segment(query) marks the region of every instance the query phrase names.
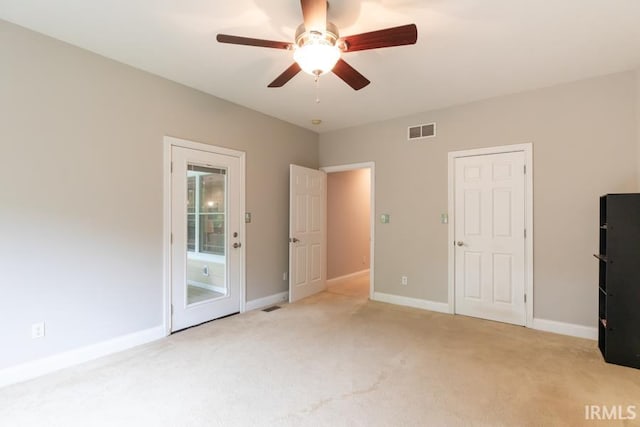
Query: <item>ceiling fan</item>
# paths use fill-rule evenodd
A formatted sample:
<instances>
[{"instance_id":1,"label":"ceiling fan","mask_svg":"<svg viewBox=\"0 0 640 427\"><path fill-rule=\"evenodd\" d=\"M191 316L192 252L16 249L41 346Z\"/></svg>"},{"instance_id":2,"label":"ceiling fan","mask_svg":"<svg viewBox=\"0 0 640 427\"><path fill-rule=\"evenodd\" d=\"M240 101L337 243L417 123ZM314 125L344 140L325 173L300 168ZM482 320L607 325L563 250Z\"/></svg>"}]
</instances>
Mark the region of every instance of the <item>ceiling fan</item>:
<instances>
[{"instance_id":1,"label":"ceiling fan","mask_svg":"<svg viewBox=\"0 0 640 427\"><path fill-rule=\"evenodd\" d=\"M302 70L316 78L330 71L335 74L355 90L360 90L371 82L340 57L342 53L397 46L415 44L417 40L417 26L412 24L343 37L340 37L337 26L327 20L327 13L329 5L326 0L301 0L301 5L304 22L297 29L294 43L274 41L221 34L217 34L217 42L224 43L280 49L293 51L294 63L272 82L267 86L271 88L281 87L290 80Z\"/></svg>"}]
</instances>

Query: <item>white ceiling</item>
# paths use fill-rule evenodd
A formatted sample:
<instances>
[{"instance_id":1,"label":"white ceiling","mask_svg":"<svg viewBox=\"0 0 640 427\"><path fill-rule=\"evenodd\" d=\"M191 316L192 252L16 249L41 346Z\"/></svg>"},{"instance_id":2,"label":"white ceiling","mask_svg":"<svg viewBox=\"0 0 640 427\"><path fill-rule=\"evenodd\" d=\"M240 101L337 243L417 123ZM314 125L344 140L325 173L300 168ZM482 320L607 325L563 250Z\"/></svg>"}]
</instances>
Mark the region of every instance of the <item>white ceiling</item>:
<instances>
[{"instance_id":1,"label":"white ceiling","mask_svg":"<svg viewBox=\"0 0 640 427\"><path fill-rule=\"evenodd\" d=\"M339 26L342 36L411 23L418 24L418 41L417 45L349 53L343 58L373 82L357 93L334 75L321 76L319 93L321 101L316 105L316 91L312 77L301 73L282 88L270 89L266 86L292 63L290 51L220 44L214 39L217 33L292 42L296 27L303 21L298 0L0 0L0 18L281 119L320 132L430 110L490 97L640 67L640 0L334 0L330 1L329 19ZM311 119L323 119L321 126L311 125Z\"/></svg>"}]
</instances>

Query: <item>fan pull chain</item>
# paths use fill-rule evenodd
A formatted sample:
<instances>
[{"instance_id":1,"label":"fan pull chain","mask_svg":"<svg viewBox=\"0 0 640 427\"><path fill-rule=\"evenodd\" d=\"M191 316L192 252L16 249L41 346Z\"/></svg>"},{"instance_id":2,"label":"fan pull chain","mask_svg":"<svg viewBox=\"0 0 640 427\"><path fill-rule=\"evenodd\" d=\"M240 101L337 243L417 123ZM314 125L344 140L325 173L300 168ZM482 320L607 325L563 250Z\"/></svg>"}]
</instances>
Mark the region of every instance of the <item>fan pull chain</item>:
<instances>
[{"instance_id":1,"label":"fan pull chain","mask_svg":"<svg viewBox=\"0 0 640 427\"><path fill-rule=\"evenodd\" d=\"M316 75L315 78L316 97L315 103L320 103L319 90L319 75Z\"/></svg>"}]
</instances>

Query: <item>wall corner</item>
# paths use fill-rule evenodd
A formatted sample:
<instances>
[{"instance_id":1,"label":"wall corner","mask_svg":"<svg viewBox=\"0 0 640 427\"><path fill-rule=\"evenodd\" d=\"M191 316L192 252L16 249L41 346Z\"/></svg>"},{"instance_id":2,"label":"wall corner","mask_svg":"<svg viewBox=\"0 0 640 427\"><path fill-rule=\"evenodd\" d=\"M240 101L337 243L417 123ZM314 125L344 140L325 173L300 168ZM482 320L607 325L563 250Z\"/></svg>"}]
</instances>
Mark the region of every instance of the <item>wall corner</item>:
<instances>
[{"instance_id":1,"label":"wall corner","mask_svg":"<svg viewBox=\"0 0 640 427\"><path fill-rule=\"evenodd\" d=\"M635 104L636 120L636 154L637 158L636 183L636 190L640 193L640 67L636 71L636 100Z\"/></svg>"}]
</instances>

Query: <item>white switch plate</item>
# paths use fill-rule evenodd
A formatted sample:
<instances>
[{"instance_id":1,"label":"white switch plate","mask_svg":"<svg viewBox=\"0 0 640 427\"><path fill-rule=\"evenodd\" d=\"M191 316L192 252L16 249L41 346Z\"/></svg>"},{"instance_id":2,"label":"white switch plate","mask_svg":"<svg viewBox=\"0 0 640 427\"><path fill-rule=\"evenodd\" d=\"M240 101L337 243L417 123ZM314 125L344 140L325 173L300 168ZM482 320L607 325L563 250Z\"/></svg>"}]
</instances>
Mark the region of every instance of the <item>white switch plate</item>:
<instances>
[{"instance_id":1,"label":"white switch plate","mask_svg":"<svg viewBox=\"0 0 640 427\"><path fill-rule=\"evenodd\" d=\"M45 334L45 323L43 322L33 323L31 330L32 334L32 339L44 338Z\"/></svg>"},{"instance_id":2,"label":"white switch plate","mask_svg":"<svg viewBox=\"0 0 640 427\"><path fill-rule=\"evenodd\" d=\"M404 285L408 285L408 277L406 276L402 276L401 279L401 284Z\"/></svg>"}]
</instances>

